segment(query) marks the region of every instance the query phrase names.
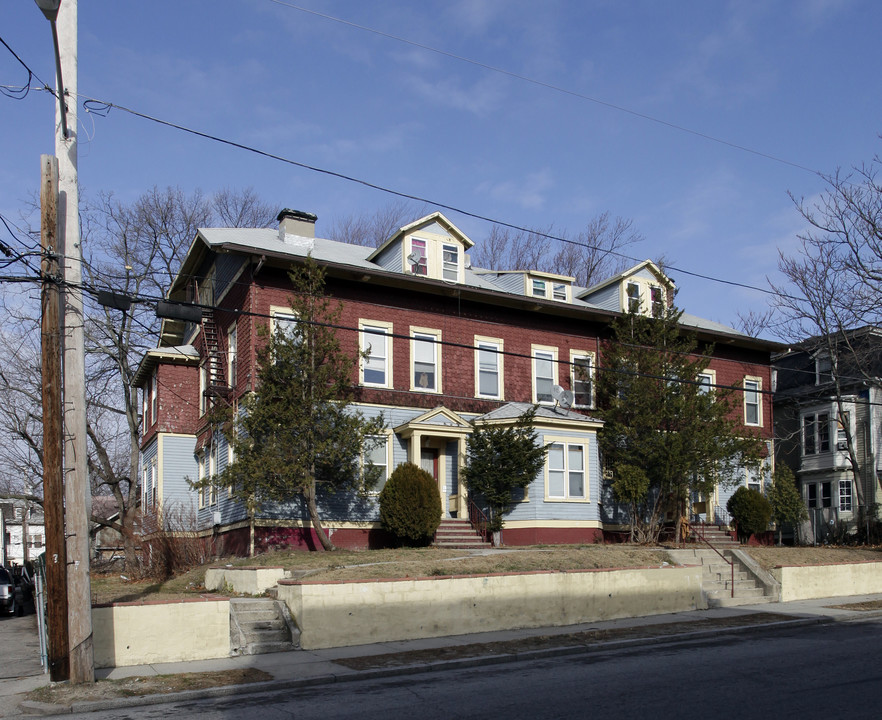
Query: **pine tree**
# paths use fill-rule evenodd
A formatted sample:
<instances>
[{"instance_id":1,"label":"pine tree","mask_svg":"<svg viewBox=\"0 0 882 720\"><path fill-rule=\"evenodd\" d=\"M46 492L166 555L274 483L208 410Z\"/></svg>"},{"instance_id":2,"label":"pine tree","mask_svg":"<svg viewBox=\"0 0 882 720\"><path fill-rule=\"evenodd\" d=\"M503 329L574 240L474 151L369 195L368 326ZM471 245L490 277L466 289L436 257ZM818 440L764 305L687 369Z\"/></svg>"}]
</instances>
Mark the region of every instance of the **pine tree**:
<instances>
[{"instance_id":1,"label":"pine tree","mask_svg":"<svg viewBox=\"0 0 882 720\"><path fill-rule=\"evenodd\" d=\"M776 467L768 497L772 507L772 520L776 523L778 531L778 545L782 544L783 524L788 523L793 525L795 532L800 521L807 519L808 511L796 485L792 470L786 465L781 464ZM795 538L799 534L794 532Z\"/></svg>"},{"instance_id":2,"label":"pine tree","mask_svg":"<svg viewBox=\"0 0 882 720\"><path fill-rule=\"evenodd\" d=\"M613 470L613 492L617 499L630 505L632 539L643 542L657 542L665 510L674 510L678 537L690 492L711 495L716 484L734 484L743 478L742 466L759 463L766 449L760 438L743 427L739 419L739 400L731 390L701 386L699 376L710 363L712 347L699 348L697 340L678 325L682 312L670 307L660 318L630 313L612 324L613 337L603 345L598 387L600 413L605 425L599 437L605 468Z\"/></svg>"},{"instance_id":3,"label":"pine tree","mask_svg":"<svg viewBox=\"0 0 882 720\"><path fill-rule=\"evenodd\" d=\"M258 353L258 380L255 391L244 400L240 416L225 424L228 441L233 445L235 460L216 481L221 485L231 487L233 496L246 504L250 518L266 502L289 502L298 495L304 501L313 529L325 550L334 549L319 517L317 494L342 491L365 492L378 481L378 469L362 462L362 456L383 428L382 418L367 418L350 406L355 358L343 352L333 325L338 325L343 306L324 293L324 272L310 256L304 266L289 273L295 290L290 302L292 321L279 324Z\"/></svg>"},{"instance_id":4,"label":"pine tree","mask_svg":"<svg viewBox=\"0 0 882 720\"><path fill-rule=\"evenodd\" d=\"M490 532L501 532L504 522L504 516L511 508L513 490L526 487L533 481L544 465L547 447L539 444L533 426L536 408L531 406L514 424L505 426L485 423L475 423L473 432L466 440L466 465L463 469L463 480L471 495L481 495L490 507Z\"/></svg>"}]
</instances>

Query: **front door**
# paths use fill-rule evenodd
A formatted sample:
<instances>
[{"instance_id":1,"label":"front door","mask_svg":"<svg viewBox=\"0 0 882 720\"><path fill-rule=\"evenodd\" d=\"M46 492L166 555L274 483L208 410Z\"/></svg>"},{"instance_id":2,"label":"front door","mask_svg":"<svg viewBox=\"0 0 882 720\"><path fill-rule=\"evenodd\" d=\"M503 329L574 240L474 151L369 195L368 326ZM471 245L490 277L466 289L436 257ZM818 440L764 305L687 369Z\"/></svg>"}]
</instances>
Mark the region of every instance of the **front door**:
<instances>
[{"instance_id":1,"label":"front door","mask_svg":"<svg viewBox=\"0 0 882 720\"><path fill-rule=\"evenodd\" d=\"M437 483L442 503L442 513L446 516L446 496L445 489L439 475L439 450L432 448L421 448L421 467L433 477Z\"/></svg>"}]
</instances>

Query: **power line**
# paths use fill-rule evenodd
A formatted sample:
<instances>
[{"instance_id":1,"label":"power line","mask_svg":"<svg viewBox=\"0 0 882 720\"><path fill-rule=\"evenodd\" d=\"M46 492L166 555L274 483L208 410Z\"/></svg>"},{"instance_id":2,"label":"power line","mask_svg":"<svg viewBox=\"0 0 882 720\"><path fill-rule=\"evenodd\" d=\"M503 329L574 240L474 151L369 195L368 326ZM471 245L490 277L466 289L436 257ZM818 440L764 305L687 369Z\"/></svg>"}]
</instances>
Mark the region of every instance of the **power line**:
<instances>
[{"instance_id":1,"label":"power line","mask_svg":"<svg viewBox=\"0 0 882 720\"><path fill-rule=\"evenodd\" d=\"M272 3L318 17L434 53L556 92L596 104L694 136L816 175L820 175L818 171L791 161L683 126L588 95L476 60L373 28L281 0L268 0Z\"/></svg>"},{"instance_id":2,"label":"power line","mask_svg":"<svg viewBox=\"0 0 882 720\"><path fill-rule=\"evenodd\" d=\"M110 110L114 108L142 119L273 160L356 184L404 199L445 209L466 217L563 243L598 251L635 263L643 262L640 258L575 240L500 220L472 211L425 197L401 191L359 178L298 161L264 150L140 112L118 104L80 94L85 112L106 118ZM669 264L668 269L692 277L774 296L783 296L774 290L692 271ZM48 85L41 89L54 93ZM782 295L789 299L799 299L788 295Z\"/></svg>"},{"instance_id":3,"label":"power line","mask_svg":"<svg viewBox=\"0 0 882 720\"><path fill-rule=\"evenodd\" d=\"M152 116L118 104L94 98L88 98L81 94L85 111L105 118L111 109L116 109L142 119L267 158L313 172L336 178L401 198L448 210L463 216L544 238L584 248L601 251L611 256L618 257L634 263L642 262L640 258L549 233L493 218L476 212L418 195L397 190L366 180L295 160L173 122ZM781 297L781 294L773 290L704 274L669 265L668 269L688 276Z\"/></svg>"}]
</instances>

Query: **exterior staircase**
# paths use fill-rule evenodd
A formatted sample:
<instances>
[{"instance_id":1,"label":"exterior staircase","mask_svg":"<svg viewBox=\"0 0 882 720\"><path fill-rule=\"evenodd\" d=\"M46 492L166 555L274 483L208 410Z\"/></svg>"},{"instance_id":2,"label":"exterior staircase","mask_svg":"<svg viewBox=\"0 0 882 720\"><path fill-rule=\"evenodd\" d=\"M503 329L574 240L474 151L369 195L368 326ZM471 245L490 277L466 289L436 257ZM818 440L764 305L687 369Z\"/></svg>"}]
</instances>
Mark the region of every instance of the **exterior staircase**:
<instances>
[{"instance_id":1,"label":"exterior staircase","mask_svg":"<svg viewBox=\"0 0 882 720\"><path fill-rule=\"evenodd\" d=\"M762 572L757 566L753 566L747 557L737 548L738 544L732 541L732 547L718 547L725 560L713 549L696 545L692 548L671 550L667 553L671 560L680 565L702 565L702 593L705 597L709 607L725 607L776 602L775 589L768 578L764 578ZM732 590L734 582L734 594Z\"/></svg>"},{"instance_id":2,"label":"exterior staircase","mask_svg":"<svg viewBox=\"0 0 882 720\"><path fill-rule=\"evenodd\" d=\"M442 548L461 549L486 549L491 547L490 543L483 540L480 534L474 529L469 521L465 519L454 519L444 518L436 531L433 546Z\"/></svg>"},{"instance_id":3,"label":"exterior staircase","mask_svg":"<svg viewBox=\"0 0 882 720\"><path fill-rule=\"evenodd\" d=\"M230 598L230 613L231 655L252 655L293 650L299 648L299 632L293 622L284 603L270 598L247 599L243 598Z\"/></svg>"}]
</instances>

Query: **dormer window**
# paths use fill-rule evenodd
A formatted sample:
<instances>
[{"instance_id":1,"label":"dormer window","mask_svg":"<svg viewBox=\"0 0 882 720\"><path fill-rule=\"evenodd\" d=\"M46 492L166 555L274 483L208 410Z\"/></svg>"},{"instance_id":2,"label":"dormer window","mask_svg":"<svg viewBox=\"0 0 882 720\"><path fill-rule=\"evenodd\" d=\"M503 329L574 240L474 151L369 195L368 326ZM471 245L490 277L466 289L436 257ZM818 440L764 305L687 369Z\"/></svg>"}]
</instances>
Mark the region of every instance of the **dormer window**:
<instances>
[{"instance_id":1,"label":"dormer window","mask_svg":"<svg viewBox=\"0 0 882 720\"><path fill-rule=\"evenodd\" d=\"M449 244L443 244L442 249L443 262L442 279L453 282L458 282L459 278L459 250L458 246Z\"/></svg>"},{"instance_id":2,"label":"dormer window","mask_svg":"<svg viewBox=\"0 0 882 720\"><path fill-rule=\"evenodd\" d=\"M662 288L658 286L651 286L650 290L651 306L652 316L656 318L660 318L664 316L665 309L664 294Z\"/></svg>"},{"instance_id":3,"label":"dormer window","mask_svg":"<svg viewBox=\"0 0 882 720\"><path fill-rule=\"evenodd\" d=\"M562 283L554 283L552 289L552 296L554 300L558 301L567 302L567 286Z\"/></svg>"},{"instance_id":4,"label":"dormer window","mask_svg":"<svg viewBox=\"0 0 882 720\"><path fill-rule=\"evenodd\" d=\"M816 376L816 384L819 385L827 383L832 381L832 363L830 355L820 355L815 358Z\"/></svg>"},{"instance_id":5,"label":"dormer window","mask_svg":"<svg viewBox=\"0 0 882 720\"><path fill-rule=\"evenodd\" d=\"M413 238L411 240L411 254L408 259L411 264L412 273L417 275L428 276L427 245L426 240Z\"/></svg>"},{"instance_id":6,"label":"dormer window","mask_svg":"<svg viewBox=\"0 0 882 720\"><path fill-rule=\"evenodd\" d=\"M532 279L532 295L535 297L546 298L546 284L544 280Z\"/></svg>"},{"instance_id":7,"label":"dormer window","mask_svg":"<svg viewBox=\"0 0 882 720\"><path fill-rule=\"evenodd\" d=\"M626 289L627 295L627 308L629 313L638 313L640 310L640 289L639 284L633 282L629 282Z\"/></svg>"}]
</instances>

